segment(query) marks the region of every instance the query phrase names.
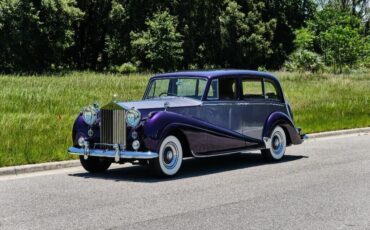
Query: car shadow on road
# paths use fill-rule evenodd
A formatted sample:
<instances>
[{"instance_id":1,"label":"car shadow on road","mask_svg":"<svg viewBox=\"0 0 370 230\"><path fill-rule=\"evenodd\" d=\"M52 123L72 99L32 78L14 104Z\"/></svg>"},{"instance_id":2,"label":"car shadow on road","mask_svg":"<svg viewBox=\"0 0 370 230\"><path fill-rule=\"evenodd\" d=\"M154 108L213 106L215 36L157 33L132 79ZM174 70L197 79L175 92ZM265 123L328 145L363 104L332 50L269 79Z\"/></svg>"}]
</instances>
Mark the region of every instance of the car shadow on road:
<instances>
[{"instance_id":1,"label":"car shadow on road","mask_svg":"<svg viewBox=\"0 0 370 230\"><path fill-rule=\"evenodd\" d=\"M219 173L227 171L249 168L264 165L271 164L273 163L268 163L263 160L260 154L247 153L249 154L241 154L237 155L198 159L192 158L188 159L184 159L182 167L176 176L171 178L159 178L155 177L149 167L135 165L133 166L111 169L103 173L80 173L68 174L71 176L87 178L92 178L109 180L139 182L150 183L161 182L171 180L177 180L187 178ZM281 164L309 157L298 155L286 155L282 160L274 164Z\"/></svg>"}]
</instances>

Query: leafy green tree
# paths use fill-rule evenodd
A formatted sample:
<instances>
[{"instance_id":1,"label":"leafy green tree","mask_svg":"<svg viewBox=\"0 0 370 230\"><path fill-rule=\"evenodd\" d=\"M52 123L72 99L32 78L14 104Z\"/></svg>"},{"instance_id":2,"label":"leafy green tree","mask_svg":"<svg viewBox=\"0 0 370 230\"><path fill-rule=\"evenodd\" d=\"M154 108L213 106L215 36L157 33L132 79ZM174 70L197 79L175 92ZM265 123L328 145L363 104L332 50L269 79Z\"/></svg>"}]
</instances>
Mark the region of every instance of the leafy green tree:
<instances>
[{"instance_id":1,"label":"leafy green tree","mask_svg":"<svg viewBox=\"0 0 370 230\"><path fill-rule=\"evenodd\" d=\"M221 33L222 43L225 54L225 65L232 67L247 67L256 68L272 53L271 42L273 38L273 34L276 24L276 20L270 20L266 22L262 20L261 10L265 5L261 2L257 3L253 2L249 2L248 6L249 10L247 15L241 11L241 7L237 2L230 0L226 0L226 10L220 15Z\"/></svg>"},{"instance_id":2,"label":"leafy green tree","mask_svg":"<svg viewBox=\"0 0 370 230\"><path fill-rule=\"evenodd\" d=\"M285 68L289 71L295 71L306 72L304 71L315 72L322 71L324 68L324 64L320 55L312 51L313 47L313 43L315 38L314 34L307 28L302 28L295 31L295 35L296 37L294 41L293 41L295 45L296 49L293 53L289 55L288 59L284 65Z\"/></svg>"},{"instance_id":3,"label":"leafy green tree","mask_svg":"<svg viewBox=\"0 0 370 230\"><path fill-rule=\"evenodd\" d=\"M366 20L369 20L369 15L370 1L368 0L317 0L317 4L323 9L330 7L343 12L349 12L353 15L355 15Z\"/></svg>"},{"instance_id":4,"label":"leafy green tree","mask_svg":"<svg viewBox=\"0 0 370 230\"><path fill-rule=\"evenodd\" d=\"M326 31L321 34L322 42L322 48L326 58L327 62L334 67L334 72L337 72L339 69L339 73L342 73L344 65L348 65L351 67L356 64L359 59L361 53L364 46L365 40L361 36L356 29L348 27L338 26L333 26Z\"/></svg>"},{"instance_id":5,"label":"leafy green tree","mask_svg":"<svg viewBox=\"0 0 370 230\"><path fill-rule=\"evenodd\" d=\"M173 16L167 11L160 11L154 14L152 18L146 21L147 30L139 32L131 32L131 43L132 47L135 51L135 53L144 66L150 66L152 70L160 71L164 71L177 69L183 57L182 36L176 29L178 23L176 17Z\"/></svg>"},{"instance_id":6,"label":"leafy green tree","mask_svg":"<svg viewBox=\"0 0 370 230\"><path fill-rule=\"evenodd\" d=\"M105 45L105 39L108 32L109 21L109 15L112 5L111 0L77 0L77 6L84 14L81 20L74 23L74 45L68 49L68 54L71 58L71 62L75 68L83 69L102 70L107 64L107 59L105 51L104 53Z\"/></svg>"},{"instance_id":7,"label":"leafy green tree","mask_svg":"<svg viewBox=\"0 0 370 230\"><path fill-rule=\"evenodd\" d=\"M326 64L333 66L335 72L342 72L345 65L352 67L357 64L360 58L365 58L370 55L364 52L368 40L364 34L364 26L361 21L357 16L352 15L347 12L339 11L331 7L330 7L318 12L314 18L306 23L308 24L307 28L315 37L313 50L318 53L322 54Z\"/></svg>"},{"instance_id":8,"label":"leafy green tree","mask_svg":"<svg viewBox=\"0 0 370 230\"><path fill-rule=\"evenodd\" d=\"M184 54L183 67L187 69L190 65L193 68L210 68L220 66L222 66L224 56L221 49L220 22L218 19L221 14L224 4L224 0L194 0L190 1L179 1L176 11L179 21L179 32L184 36L183 40Z\"/></svg>"},{"instance_id":9,"label":"leafy green tree","mask_svg":"<svg viewBox=\"0 0 370 230\"><path fill-rule=\"evenodd\" d=\"M109 65L119 65L127 62L131 59L130 52L130 37L129 32L130 34L129 22L130 16L127 9L127 6L116 0L112 0L112 6L111 10L109 14L109 30L105 38L105 52L106 52Z\"/></svg>"},{"instance_id":10,"label":"leafy green tree","mask_svg":"<svg viewBox=\"0 0 370 230\"><path fill-rule=\"evenodd\" d=\"M366 60L370 55L366 48L369 46L369 39L363 34L364 28L359 18L346 12L337 10L331 7L325 9L318 12L315 17L307 22L307 27L299 29L295 33L296 37L294 41L295 42L297 50L290 56L288 64L295 64L293 66L301 66L307 62L307 66L311 66L313 60L315 60L313 53L321 54L325 63L326 64L333 67L334 72L342 73L344 67L352 67L358 64L362 60ZM302 65L296 64L298 63L302 63ZM306 61L301 61L306 59Z\"/></svg>"},{"instance_id":11,"label":"leafy green tree","mask_svg":"<svg viewBox=\"0 0 370 230\"><path fill-rule=\"evenodd\" d=\"M58 66L63 65L65 50L73 44L73 32L72 23L79 20L82 13L75 5L75 0L43 0L39 1L21 0L4 0L0 2L0 69L3 71L33 71L38 72Z\"/></svg>"},{"instance_id":12,"label":"leafy green tree","mask_svg":"<svg viewBox=\"0 0 370 230\"><path fill-rule=\"evenodd\" d=\"M312 49L314 44L315 36L308 28L302 28L297 30L296 30L294 34L295 34L295 38L293 42L294 43L296 48L303 49Z\"/></svg>"},{"instance_id":13,"label":"leafy green tree","mask_svg":"<svg viewBox=\"0 0 370 230\"><path fill-rule=\"evenodd\" d=\"M295 48L293 41L295 38L294 31L305 26L306 21L312 18L316 14L317 6L314 0L262 0L265 4L263 11L263 19L276 19L276 28L274 32L274 38L271 47L273 52L269 59L265 60L266 66L269 68L280 68L287 58L287 57Z\"/></svg>"}]
</instances>

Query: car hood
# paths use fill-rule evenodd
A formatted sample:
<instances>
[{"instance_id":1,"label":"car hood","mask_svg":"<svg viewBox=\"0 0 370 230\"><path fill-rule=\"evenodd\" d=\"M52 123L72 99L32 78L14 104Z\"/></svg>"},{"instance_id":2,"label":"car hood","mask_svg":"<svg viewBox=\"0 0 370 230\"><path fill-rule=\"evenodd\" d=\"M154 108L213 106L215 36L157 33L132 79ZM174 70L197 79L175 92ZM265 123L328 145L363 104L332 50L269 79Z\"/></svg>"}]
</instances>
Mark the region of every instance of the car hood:
<instances>
[{"instance_id":1,"label":"car hood","mask_svg":"<svg viewBox=\"0 0 370 230\"><path fill-rule=\"evenodd\" d=\"M161 98L149 99L145 100L128 102L122 102L116 103L120 106L126 109L134 108L139 110L144 109L157 109L164 108L166 103L168 107L183 107L198 106L202 104L202 102L201 101L189 98L181 97L165 97Z\"/></svg>"}]
</instances>

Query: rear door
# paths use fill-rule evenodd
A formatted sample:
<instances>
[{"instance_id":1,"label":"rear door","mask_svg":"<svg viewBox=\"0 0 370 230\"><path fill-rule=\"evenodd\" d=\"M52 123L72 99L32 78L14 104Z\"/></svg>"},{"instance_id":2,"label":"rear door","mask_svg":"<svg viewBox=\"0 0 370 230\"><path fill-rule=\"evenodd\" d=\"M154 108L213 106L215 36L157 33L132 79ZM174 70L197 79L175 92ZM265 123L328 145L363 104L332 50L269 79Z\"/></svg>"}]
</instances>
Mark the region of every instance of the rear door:
<instances>
[{"instance_id":1,"label":"rear door","mask_svg":"<svg viewBox=\"0 0 370 230\"><path fill-rule=\"evenodd\" d=\"M277 111L285 111L285 106L281 94L278 90L273 81L260 77L249 76L245 76L241 78L240 83L242 102L240 105L243 107L243 112L244 116L242 117L243 123L243 134L249 137L262 140L262 133L265 122L268 117L272 112Z\"/></svg>"}]
</instances>

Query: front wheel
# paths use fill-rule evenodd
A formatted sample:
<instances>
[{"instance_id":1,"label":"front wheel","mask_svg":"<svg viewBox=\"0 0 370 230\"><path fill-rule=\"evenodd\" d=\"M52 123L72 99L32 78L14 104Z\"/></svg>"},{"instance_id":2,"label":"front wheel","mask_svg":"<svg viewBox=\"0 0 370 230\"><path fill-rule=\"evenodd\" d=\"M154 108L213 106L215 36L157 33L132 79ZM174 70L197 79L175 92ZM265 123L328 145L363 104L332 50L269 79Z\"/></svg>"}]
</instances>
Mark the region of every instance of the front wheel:
<instances>
[{"instance_id":1,"label":"front wheel","mask_svg":"<svg viewBox=\"0 0 370 230\"><path fill-rule=\"evenodd\" d=\"M159 152L159 157L150 161L150 164L157 176L174 176L179 170L182 164L183 156L183 151L181 143L177 137L173 136L168 136L162 141Z\"/></svg>"},{"instance_id":2,"label":"front wheel","mask_svg":"<svg viewBox=\"0 0 370 230\"><path fill-rule=\"evenodd\" d=\"M280 126L276 126L272 132L270 137L271 141L271 148L269 149L265 149L261 150L262 155L265 160L272 161L278 161L282 159L285 153L286 149L286 143L287 145L286 136L284 130Z\"/></svg>"},{"instance_id":3,"label":"front wheel","mask_svg":"<svg viewBox=\"0 0 370 230\"><path fill-rule=\"evenodd\" d=\"M84 156L80 156L80 161L83 168L89 172L94 173L103 172L107 170L110 167L111 163L108 159L100 157L93 157L89 156L88 159L84 159Z\"/></svg>"}]
</instances>

